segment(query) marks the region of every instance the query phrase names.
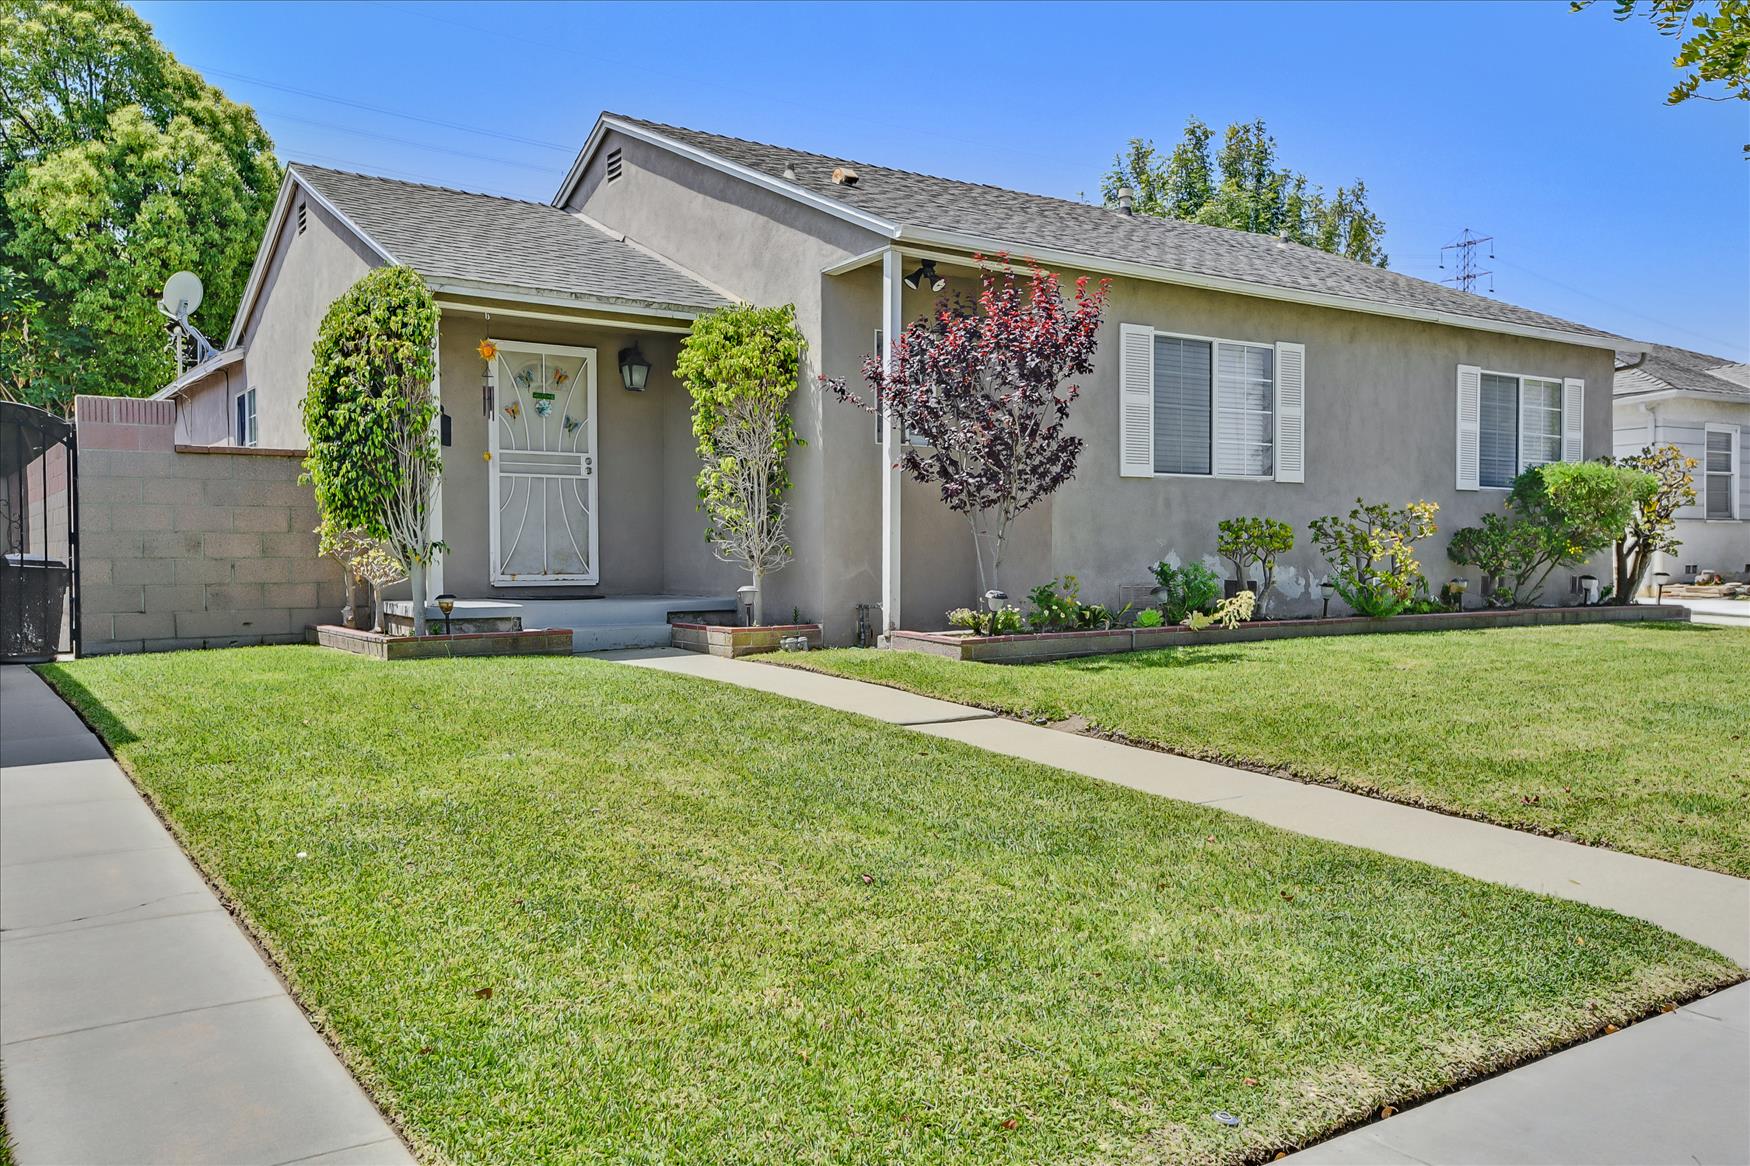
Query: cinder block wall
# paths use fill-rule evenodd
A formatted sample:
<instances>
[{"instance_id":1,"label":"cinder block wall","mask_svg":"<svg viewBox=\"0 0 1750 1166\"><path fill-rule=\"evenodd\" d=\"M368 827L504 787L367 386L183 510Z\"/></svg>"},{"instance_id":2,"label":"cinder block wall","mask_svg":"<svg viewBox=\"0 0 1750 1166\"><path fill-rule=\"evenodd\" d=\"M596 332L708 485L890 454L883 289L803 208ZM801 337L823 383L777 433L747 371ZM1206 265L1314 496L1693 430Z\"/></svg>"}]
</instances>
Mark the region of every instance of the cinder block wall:
<instances>
[{"instance_id":1,"label":"cinder block wall","mask_svg":"<svg viewBox=\"0 0 1750 1166\"><path fill-rule=\"evenodd\" d=\"M174 402L82 396L77 401L81 610L84 652L92 654L302 641L306 625L336 622L345 599L340 567L317 555L316 512L312 489L298 483L303 451L176 446Z\"/></svg>"}]
</instances>

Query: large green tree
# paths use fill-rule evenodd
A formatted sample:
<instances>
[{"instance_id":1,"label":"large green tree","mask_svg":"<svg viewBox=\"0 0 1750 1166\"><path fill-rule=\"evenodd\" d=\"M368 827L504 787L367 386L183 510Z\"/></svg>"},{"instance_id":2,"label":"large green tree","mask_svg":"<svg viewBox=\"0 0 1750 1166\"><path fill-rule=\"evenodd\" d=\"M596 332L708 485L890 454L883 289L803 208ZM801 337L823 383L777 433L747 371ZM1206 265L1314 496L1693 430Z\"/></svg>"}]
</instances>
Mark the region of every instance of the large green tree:
<instances>
[{"instance_id":1,"label":"large green tree","mask_svg":"<svg viewBox=\"0 0 1750 1166\"><path fill-rule=\"evenodd\" d=\"M281 176L269 139L250 109L232 102L166 51L143 20L116 0L0 0L0 351L8 360L0 375L0 393L63 412L77 392L148 395L175 374L165 323L155 306L165 279L179 268L196 271L207 294L193 321L211 336L224 333L234 313Z\"/></svg>"},{"instance_id":2,"label":"large green tree","mask_svg":"<svg viewBox=\"0 0 1750 1166\"><path fill-rule=\"evenodd\" d=\"M1679 50L1671 63L1684 73L1668 94L1665 103L1675 105L1694 98L1709 100L1750 100L1750 0L1716 0L1711 4L1687 0L1611 0L1616 20L1622 22L1642 15L1660 35L1677 40ZM1571 9L1577 12L1592 6L1595 0L1572 0ZM1703 91L1703 85L1719 85L1725 92Z\"/></svg>"},{"instance_id":3,"label":"large green tree","mask_svg":"<svg viewBox=\"0 0 1750 1166\"><path fill-rule=\"evenodd\" d=\"M1228 126L1219 149L1211 156L1212 130L1193 116L1172 152L1164 158L1151 139L1133 138L1102 179L1102 197L1108 206L1116 205L1121 186L1131 188L1135 212L1279 237L1381 267L1388 261L1383 248L1384 222L1367 205L1367 189L1360 179L1327 195L1303 174L1280 165L1275 141L1262 120Z\"/></svg>"}]
</instances>

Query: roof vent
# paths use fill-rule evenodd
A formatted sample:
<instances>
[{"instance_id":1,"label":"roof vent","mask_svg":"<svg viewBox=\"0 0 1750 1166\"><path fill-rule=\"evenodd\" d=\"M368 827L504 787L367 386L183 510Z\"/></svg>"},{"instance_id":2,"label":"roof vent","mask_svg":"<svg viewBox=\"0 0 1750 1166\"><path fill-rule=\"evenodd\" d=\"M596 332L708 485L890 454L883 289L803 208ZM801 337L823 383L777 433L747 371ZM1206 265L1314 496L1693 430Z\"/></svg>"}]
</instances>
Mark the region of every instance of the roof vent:
<instances>
[{"instance_id":1,"label":"roof vent","mask_svg":"<svg viewBox=\"0 0 1750 1166\"><path fill-rule=\"evenodd\" d=\"M305 232L306 226L306 203L300 202L297 208L297 234L301 235Z\"/></svg>"},{"instance_id":2,"label":"roof vent","mask_svg":"<svg viewBox=\"0 0 1750 1166\"><path fill-rule=\"evenodd\" d=\"M790 164L786 163L781 177L786 181L792 182L796 181L796 175L794 169Z\"/></svg>"},{"instance_id":3,"label":"roof vent","mask_svg":"<svg viewBox=\"0 0 1750 1166\"><path fill-rule=\"evenodd\" d=\"M607 153L605 164L606 182L612 182L620 178L622 173L622 150L619 146Z\"/></svg>"},{"instance_id":4,"label":"roof vent","mask_svg":"<svg viewBox=\"0 0 1750 1166\"><path fill-rule=\"evenodd\" d=\"M1117 195L1117 208L1118 213L1128 216L1133 214L1134 191L1127 183L1119 187Z\"/></svg>"},{"instance_id":5,"label":"roof vent","mask_svg":"<svg viewBox=\"0 0 1750 1166\"><path fill-rule=\"evenodd\" d=\"M834 169L832 173L832 180L834 184L855 187L859 180L859 176L856 170L842 165Z\"/></svg>"}]
</instances>

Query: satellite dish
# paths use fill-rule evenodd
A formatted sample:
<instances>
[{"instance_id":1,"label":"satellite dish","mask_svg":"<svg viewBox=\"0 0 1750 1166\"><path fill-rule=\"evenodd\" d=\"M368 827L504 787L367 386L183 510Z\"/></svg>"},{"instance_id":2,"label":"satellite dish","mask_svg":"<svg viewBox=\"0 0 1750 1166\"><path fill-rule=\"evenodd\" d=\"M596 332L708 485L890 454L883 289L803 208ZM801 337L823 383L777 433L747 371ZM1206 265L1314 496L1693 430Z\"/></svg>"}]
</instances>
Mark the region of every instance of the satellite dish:
<instances>
[{"instance_id":1,"label":"satellite dish","mask_svg":"<svg viewBox=\"0 0 1750 1166\"><path fill-rule=\"evenodd\" d=\"M202 282L193 272L179 271L171 276L166 282L160 302L161 307L165 313L178 320L184 320L200 306L203 296Z\"/></svg>"}]
</instances>

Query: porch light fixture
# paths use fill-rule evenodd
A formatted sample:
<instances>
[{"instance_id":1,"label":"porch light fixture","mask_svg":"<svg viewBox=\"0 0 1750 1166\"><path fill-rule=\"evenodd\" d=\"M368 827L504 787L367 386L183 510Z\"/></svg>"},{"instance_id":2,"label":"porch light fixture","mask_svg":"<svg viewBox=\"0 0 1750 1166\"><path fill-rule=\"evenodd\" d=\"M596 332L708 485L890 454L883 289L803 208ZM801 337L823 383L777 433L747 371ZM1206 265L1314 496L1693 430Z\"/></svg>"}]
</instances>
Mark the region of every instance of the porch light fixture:
<instances>
[{"instance_id":1,"label":"porch light fixture","mask_svg":"<svg viewBox=\"0 0 1750 1166\"><path fill-rule=\"evenodd\" d=\"M1656 582L1657 592L1656 602L1662 604L1663 600L1662 597L1663 589L1671 577L1670 573L1665 571L1658 571L1653 573L1653 577Z\"/></svg>"},{"instance_id":2,"label":"porch light fixture","mask_svg":"<svg viewBox=\"0 0 1750 1166\"><path fill-rule=\"evenodd\" d=\"M641 352L635 340L629 347L620 350L618 358L620 372L624 388L628 391L641 392L645 390L651 366Z\"/></svg>"},{"instance_id":3,"label":"porch light fixture","mask_svg":"<svg viewBox=\"0 0 1750 1166\"><path fill-rule=\"evenodd\" d=\"M446 637L452 634L452 623L451 618L457 596L451 593L442 593L436 597L435 601L444 619Z\"/></svg>"},{"instance_id":4,"label":"porch light fixture","mask_svg":"<svg viewBox=\"0 0 1750 1166\"><path fill-rule=\"evenodd\" d=\"M925 259L915 271L904 277L904 282L907 287L916 290L923 286L934 292L941 292L946 284L946 279L937 273L934 260Z\"/></svg>"},{"instance_id":5,"label":"porch light fixture","mask_svg":"<svg viewBox=\"0 0 1750 1166\"><path fill-rule=\"evenodd\" d=\"M1329 603L1336 590L1336 585L1332 580L1326 579L1318 585L1322 597L1323 605L1322 618L1329 618Z\"/></svg>"}]
</instances>

